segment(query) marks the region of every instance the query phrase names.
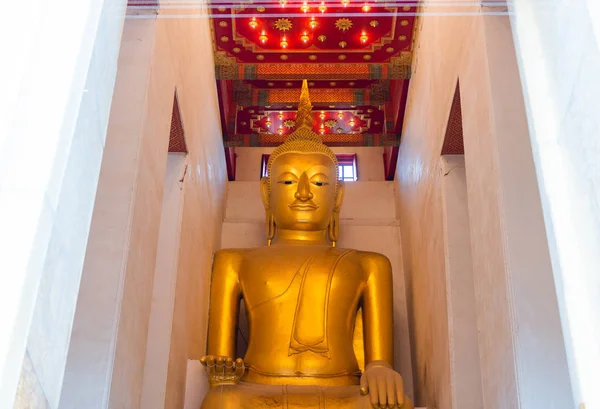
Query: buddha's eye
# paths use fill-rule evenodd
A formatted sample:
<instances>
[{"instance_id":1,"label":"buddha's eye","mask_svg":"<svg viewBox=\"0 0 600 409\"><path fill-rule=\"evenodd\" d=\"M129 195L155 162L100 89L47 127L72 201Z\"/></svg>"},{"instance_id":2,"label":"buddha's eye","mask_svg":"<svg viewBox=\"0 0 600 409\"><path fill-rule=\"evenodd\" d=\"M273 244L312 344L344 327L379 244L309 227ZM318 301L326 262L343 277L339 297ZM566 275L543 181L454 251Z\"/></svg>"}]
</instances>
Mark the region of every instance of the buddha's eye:
<instances>
[{"instance_id":1,"label":"buddha's eye","mask_svg":"<svg viewBox=\"0 0 600 409\"><path fill-rule=\"evenodd\" d=\"M311 183L315 185L316 186L320 186L318 187L329 185L327 184L329 183L325 182L316 181Z\"/></svg>"},{"instance_id":2,"label":"buddha's eye","mask_svg":"<svg viewBox=\"0 0 600 409\"><path fill-rule=\"evenodd\" d=\"M279 181L278 183L287 185L291 185L295 182L291 180L286 180L284 181Z\"/></svg>"}]
</instances>

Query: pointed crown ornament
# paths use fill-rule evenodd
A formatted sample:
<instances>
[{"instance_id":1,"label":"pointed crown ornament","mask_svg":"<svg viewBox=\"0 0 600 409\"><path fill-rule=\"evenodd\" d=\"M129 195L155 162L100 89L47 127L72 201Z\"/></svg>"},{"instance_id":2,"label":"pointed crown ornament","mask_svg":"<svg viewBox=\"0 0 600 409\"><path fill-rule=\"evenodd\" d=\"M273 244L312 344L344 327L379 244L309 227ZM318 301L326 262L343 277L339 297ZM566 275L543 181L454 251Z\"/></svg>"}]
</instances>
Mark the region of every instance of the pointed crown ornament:
<instances>
[{"instance_id":1,"label":"pointed crown ornament","mask_svg":"<svg viewBox=\"0 0 600 409\"><path fill-rule=\"evenodd\" d=\"M285 153L295 152L296 153L316 153L323 154L329 157L335 166L337 176L338 170L338 162L334 153L328 146L324 145L318 134L313 131L314 121L312 115L312 107L309 94L307 80L303 80L301 93L295 122L296 128L294 132L289 135L285 142L277 147L269 157L268 166L268 174L270 179L272 165L279 156ZM336 194L337 192L337 182L336 184ZM269 192L270 190L270 182L269 184Z\"/></svg>"}]
</instances>

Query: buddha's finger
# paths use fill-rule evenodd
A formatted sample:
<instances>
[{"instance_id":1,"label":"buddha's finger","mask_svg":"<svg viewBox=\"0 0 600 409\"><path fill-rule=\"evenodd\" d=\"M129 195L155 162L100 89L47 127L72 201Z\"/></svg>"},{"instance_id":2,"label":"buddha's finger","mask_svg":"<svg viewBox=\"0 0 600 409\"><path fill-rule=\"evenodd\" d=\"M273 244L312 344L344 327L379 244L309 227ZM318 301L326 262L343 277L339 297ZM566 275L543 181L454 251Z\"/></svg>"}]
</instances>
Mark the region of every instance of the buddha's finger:
<instances>
[{"instance_id":1,"label":"buddha's finger","mask_svg":"<svg viewBox=\"0 0 600 409\"><path fill-rule=\"evenodd\" d=\"M216 357L216 361L215 372L220 375L224 375L225 373L225 366L224 368L225 357L221 356Z\"/></svg>"},{"instance_id":2,"label":"buddha's finger","mask_svg":"<svg viewBox=\"0 0 600 409\"><path fill-rule=\"evenodd\" d=\"M244 365L244 360L241 358L239 358L235 360L235 376L238 376L236 377L241 378L246 370L246 368Z\"/></svg>"},{"instance_id":3,"label":"buddha's finger","mask_svg":"<svg viewBox=\"0 0 600 409\"><path fill-rule=\"evenodd\" d=\"M396 403L397 401L396 396L395 385L394 376L389 376L391 377L387 377L386 381L387 397L387 401L388 407L392 408L396 407Z\"/></svg>"},{"instance_id":4,"label":"buddha's finger","mask_svg":"<svg viewBox=\"0 0 600 409\"><path fill-rule=\"evenodd\" d=\"M385 408L386 406L387 401L386 396L387 393L386 378L385 376L379 376L377 379L378 398L380 406L381 407Z\"/></svg>"},{"instance_id":5,"label":"buddha's finger","mask_svg":"<svg viewBox=\"0 0 600 409\"><path fill-rule=\"evenodd\" d=\"M400 408L404 405L405 397L403 387L403 381L402 377L398 374L396 375L395 386L396 390L397 404Z\"/></svg>"},{"instance_id":6,"label":"buddha's finger","mask_svg":"<svg viewBox=\"0 0 600 409\"><path fill-rule=\"evenodd\" d=\"M235 371L236 376L240 377L244 374L244 370L245 370L243 361L241 358L237 358L234 364L235 366L234 372Z\"/></svg>"},{"instance_id":7,"label":"buddha's finger","mask_svg":"<svg viewBox=\"0 0 600 409\"><path fill-rule=\"evenodd\" d=\"M204 358L206 358L205 362L207 367L211 368L215 366L215 357L211 355L208 356Z\"/></svg>"},{"instance_id":8,"label":"buddha's finger","mask_svg":"<svg viewBox=\"0 0 600 409\"><path fill-rule=\"evenodd\" d=\"M211 355L205 357L205 366L207 371L209 375L212 375L214 373L215 369L215 357Z\"/></svg>"},{"instance_id":9,"label":"buddha's finger","mask_svg":"<svg viewBox=\"0 0 600 409\"><path fill-rule=\"evenodd\" d=\"M225 361L225 372L229 374L229 373L233 373L234 369L233 359L231 357L227 357Z\"/></svg>"},{"instance_id":10,"label":"buddha's finger","mask_svg":"<svg viewBox=\"0 0 600 409\"><path fill-rule=\"evenodd\" d=\"M378 409L379 409L379 402L378 389L377 385L376 380L373 376L368 378L368 383L369 395L373 408Z\"/></svg>"},{"instance_id":11,"label":"buddha's finger","mask_svg":"<svg viewBox=\"0 0 600 409\"><path fill-rule=\"evenodd\" d=\"M369 389L367 379L368 378L364 375L360 377L360 392L363 396L368 394L369 393Z\"/></svg>"}]
</instances>

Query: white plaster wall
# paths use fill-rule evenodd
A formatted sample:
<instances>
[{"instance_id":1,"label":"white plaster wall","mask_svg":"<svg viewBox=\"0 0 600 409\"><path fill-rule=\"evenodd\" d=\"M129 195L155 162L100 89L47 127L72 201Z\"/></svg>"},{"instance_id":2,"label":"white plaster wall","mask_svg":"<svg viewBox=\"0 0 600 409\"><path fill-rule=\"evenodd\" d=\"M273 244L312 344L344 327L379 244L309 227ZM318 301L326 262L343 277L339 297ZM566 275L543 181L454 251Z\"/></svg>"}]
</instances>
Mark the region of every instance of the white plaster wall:
<instances>
[{"instance_id":1,"label":"white plaster wall","mask_svg":"<svg viewBox=\"0 0 600 409\"><path fill-rule=\"evenodd\" d=\"M145 409L163 409L165 405L166 391L173 317L175 301L182 218L183 195L182 188L186 170L186 153L170 153L168 157L164 185L156 261L147 344L143 378L141 407Z\"/></svg>"},{"instance_id":2,"label":"white plaster wall","mask_svg":"<svg viewBox=\"0 0 600 409\"><path fill-rule=\"evenodd\" d=\"M164 407L179 408L183 406L186 364L194 349L203 349L204 345L194 345L194 340L203 337L202 316L206 315L208 273L213 254L219 245L226 176L213 65L211 54L211 40L208 20L195 18L162 18L153 13L132 16L125 24L111 117L89 241L79 294L60 401L60 408L140 408L150 320L169 133L174 93L177 88L188 153L188 170L185 177L177 279L175 285L175 300L169 345Z\"/></svg>"},{"instance_id":3,"label":"white plaster wall","mask_svg":"<svg viewBox=\"0 0 600 409\"><path fill-rule=\"evenodd\" d=\"M465 161L463 155L444 155L440 160L441 183L444 238L445 273L446 296L448 316L448 342L450 365L450 381L453 409L479 409L483 407L477 325L477 320L472 261Z\"/></svg>"},{"instance_id":4,"label":"white plaster wall","mask_svg":"<svg viewBox=\"0 0 600 409\"><path fill-rule=\"evenodd\" d=\"M474 13L467 16L436 15L436 11L447 11L425 4L429 13L420 18L404 129L396 176L405 267L415 362L417 403L442 409L452 405L447 298L440 185L439 158L456 83L460 79L470 224L483 404L485 408L504 408L571 407L571 394L567 366L547 242L532 157L508 16L476 15L479 11L502 12L502 8L460 7L462 11Z\"/></svg>"},{"instance_id":5,"label":"white plaster wall","mask_svg":"<svg viewBox=\"0 0 600 409\"><path fill-rule=\"evenodd\" d=\"M357 154L357 163L360 181L385 181L383 157L384 147L331 147L335 154L348 153L353 153ZM261 172L261 158L263 154L270 154L274 148L257 148L237 147L235 150L237 156L236 161L236 181L254 181L259 180Z\"/></svg>"},{"instance_id":6,"label":"white plaster wall","mask_svg":"<svg viewBox=\"0 0 600 409\"><path fill-rule=\"evenodd\" d=\"M525 96L532 144L548 235L569 360L569 366L575 401L572 405L585 404L585 408L600 408L600 391L597 386L600 378L600 321L597 314L600 309L600 218L600 122L599 115L600 103L597 97L600 90L598 75L600 71L600 4L594 0L577 0L566 2L557 0L539 1L518 0L511 3L512 20Z\"/></svg>"},{"instance_id":7,"label":"white plaster wall","mask_svg":"<svg viewBox=\"0 0 600 409\"><path fill-rule=\"evenodd\" d=\"M116 62L125 7L125 0L83 1L62 2L58 4L11 2L7 4L0 22L0 48L6 62L0 70L0 190L0 246L7 250L0 258L0 271L10 271L10 282L0 282L0 296L3 312L0 316L0 328L14 328L11 335L0 339L0 407L12 407L19 371L23 380L37 378L37 388L20 388L17 407L28 401L46 401L50 408L56 407L63 373L75 299L86 246L116 72ZM24 354L26 341L29 354Z\"/></svg>"},{"instance_id":8,"label":"white plaster wall","mask_svg":"<svg viewBox=\"0 0 600 409\"><path fill-rule=\"evenodd\" d=\"M135 304L152 285L156 246L160 216L160 204L168 138L169 124L164 115L155 115L157 134L144 133L146 111L151 109L145 103L150 76L149 71L141 69L149 64L153 41L133 41L132 29L125 26L119 59L119 66L105 150L87 250L78 297L60 400L60 407L69 408L83 407L102 408L109 406L110 392L109 387L115 366L123 363L115 358L119 325L127 323L130 331L135 333L144 323L143 317L135 325L122 312L124 298ZM126 287L127 271L143 263L144 276L138 278L138 295L132 299ZM144 348L138 345L138 352L127 358L130 367L137 367L136 355L145 354ZM156 183L151 186L156 191L151 198L147 171L154 173ZM147 230L144 235L151 244L144 246L139 230L142 224ZM130 57L128 68L123 66L122 60L135 49L134 59ZM136 391L135 383L126 383L132 397ZM147 200L145 212L136 212L143 200ZM134 250L132 260L129 259L129 246ZM139 217L145 217L145 225L140 223ZM139 305L138 310L143 312L143 306ZM155 170L154 162L160 165ZM146 32L153 32L149 26Z\"/></svg>"}]
</instances>

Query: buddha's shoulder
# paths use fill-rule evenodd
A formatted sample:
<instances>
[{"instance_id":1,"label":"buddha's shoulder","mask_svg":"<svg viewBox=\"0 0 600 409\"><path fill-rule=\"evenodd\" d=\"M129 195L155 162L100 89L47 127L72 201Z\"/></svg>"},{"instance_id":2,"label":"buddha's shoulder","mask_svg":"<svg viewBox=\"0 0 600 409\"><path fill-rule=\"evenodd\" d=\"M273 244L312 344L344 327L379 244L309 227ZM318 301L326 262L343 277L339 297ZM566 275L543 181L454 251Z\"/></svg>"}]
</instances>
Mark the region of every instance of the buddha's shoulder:
<instances>
[{"instance_id":1,"label":"buddha's shoulder","mask_svg":"<svg viewBox=\"0 0 600 409\"><path fill-rule=\"evenodd\" d=\"M358 263L365 269L370 271L381 270L391 270L391 263L388 257L383 254L369 251L352 250L350 256L353 262ZM339 250L345 251L343 248Z\"/></svg>"},{"instance_id":2,"label":"buddha's shoulder","mask_svg":"<svg viewBox=\"0 0 600 409\"><path fill-rule=\"evenodd\" d=\"M260 254L268 252L268 247L257 247L255 248L227 248L218 250L215 254L214 258L215 262L223 260L237 260L241 261L253 255Z\"/></svg>"},{"instance_id":3,"label":"buddha's shoulder","mask_svg":"<svg viewBox=\"0 0 600 409\"><path fill-rule=\"evenodd\" d=\"M389 263L389 258L383 254L375 252L352 249L337 248L337 250L344 253L347 252L351 252L350 255L354 258L371 262L385 263L385 262Z\"/></svg>"},{"instance_id":4,"label":"buddha's shoulder","mask_svg":"<svg viewBox=\"0 0 600 409\"><path fill-rule=\"evenodd\" d=\"M239 248L227 248L225 249L221 249L215 252L213 262L214 265L232 264L236 264L242 261L246 256L251 249Z\"/></svg>"}]
</instances>

